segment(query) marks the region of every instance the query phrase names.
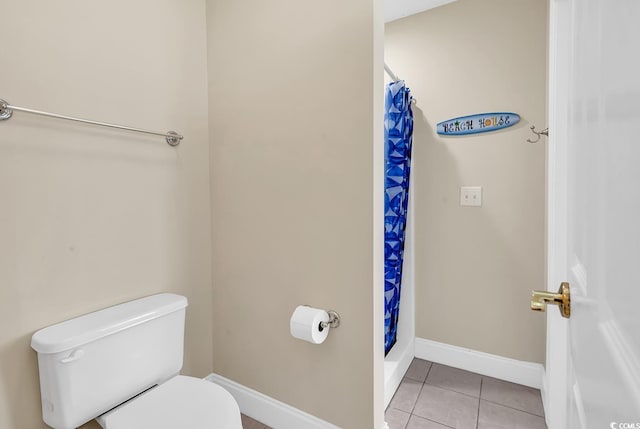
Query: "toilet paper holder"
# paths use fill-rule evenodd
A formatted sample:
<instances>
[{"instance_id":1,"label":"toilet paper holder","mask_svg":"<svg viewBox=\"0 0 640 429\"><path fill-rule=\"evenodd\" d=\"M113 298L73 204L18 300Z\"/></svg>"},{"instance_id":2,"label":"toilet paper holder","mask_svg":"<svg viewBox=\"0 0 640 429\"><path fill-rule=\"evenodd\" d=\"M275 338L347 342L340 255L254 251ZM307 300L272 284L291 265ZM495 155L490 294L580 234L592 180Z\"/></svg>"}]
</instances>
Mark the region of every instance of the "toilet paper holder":
<instances>
[{"instance_id":1,"label":"toilet paper holder","mask_svg":"<svg viewBox=\"0 0 640 429\"><path fill-rule=\"evenodd\" d=\"M320 322L320 331L321 331L328 327L332 328L336 328L340 326L340 318L339 314L335 311L334 310L330 310L326 312L329 316L329 321L327 322L324 321Z\"/></svg>"}]
</instances>

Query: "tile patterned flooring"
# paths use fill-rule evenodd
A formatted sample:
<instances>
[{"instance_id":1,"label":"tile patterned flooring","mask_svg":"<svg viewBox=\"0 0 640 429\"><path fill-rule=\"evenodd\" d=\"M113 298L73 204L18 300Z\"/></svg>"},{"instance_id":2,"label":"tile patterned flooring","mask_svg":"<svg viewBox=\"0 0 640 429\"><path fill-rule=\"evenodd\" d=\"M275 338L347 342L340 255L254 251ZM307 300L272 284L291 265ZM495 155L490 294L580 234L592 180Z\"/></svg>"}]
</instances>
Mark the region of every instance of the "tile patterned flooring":
<instances>
[{"instance_id":1,"label":"tile patterned flooring","mask_svg":"<svg viewBox=\"0 0 640 429\"><path fill-rule=\"evenodd\" d=\"M384 414L391 429L546 429L543 407L539 390L503 381L462 370L418 359L414 360Z\"/></svg>"},{"instance_id":2,"label":"tile patterned flooring","mask_svg":"<svg viewBox=\"0 0 640 429\"><path fill-rule=\"evenodd\" d=\"M271 429L271 428L247 416L243 414L241 415L242 419L242 423L243 429Z\"/></svg>"},{"instance_id":3,"label":"tile patterned flooring","mask_svg":"<svg viewBox=\"0 0 640 429\"><path fill-rule=\"evenodd\" d=\"M385 413L385 417L390 429L546 429L543 408L539 390L503 381L462 370L418 359L414 359ZM243 429L272 429L267 426L247 416L242 415Z\"/></svg>"}]
</instances>

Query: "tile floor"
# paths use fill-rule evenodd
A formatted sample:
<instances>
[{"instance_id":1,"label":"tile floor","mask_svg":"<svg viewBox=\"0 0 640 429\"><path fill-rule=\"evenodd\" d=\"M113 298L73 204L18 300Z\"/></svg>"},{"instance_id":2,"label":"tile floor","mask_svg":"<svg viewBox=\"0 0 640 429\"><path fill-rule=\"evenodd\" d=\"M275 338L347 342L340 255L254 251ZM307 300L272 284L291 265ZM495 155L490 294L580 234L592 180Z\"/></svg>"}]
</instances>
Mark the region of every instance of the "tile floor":
<instances>
[{"instance_id":1,"label":"tile floor","mask_svg":"<svg viewBox=\"0 0 640 429\"><path fill-rule=\"evenodd\" d=\"M247 416L243 414L240 416L242 417L242 421L243 429L271 429L271 428Z\"/></svg>"},{"instance_id":2,"label":"tile floor","mask_svg":"<svg viewBox=\"0 0 640 429\"><path fill-rule=\"evenodd\" d=\"M386 421L392 429L546 429L543 407L539 390L503 381L458 369L418 359L414 359L385 413Z\"/></svg>"}]
</instances>

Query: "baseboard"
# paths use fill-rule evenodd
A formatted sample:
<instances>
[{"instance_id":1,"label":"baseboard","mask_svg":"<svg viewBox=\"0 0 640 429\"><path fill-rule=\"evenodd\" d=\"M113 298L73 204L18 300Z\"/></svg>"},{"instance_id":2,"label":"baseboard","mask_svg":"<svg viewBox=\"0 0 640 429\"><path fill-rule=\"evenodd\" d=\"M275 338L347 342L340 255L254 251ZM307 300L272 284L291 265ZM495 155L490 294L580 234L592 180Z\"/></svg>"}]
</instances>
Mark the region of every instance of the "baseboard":
<instances>
[{"instance_id":1,"label":"baseboard","mask_svg":"<svg viewBox=\"0 0 640 429\"><path fill-rule=\"evenodd\" d=\"M409 340L405 340L405 344L397 343L385 358L384 367L384 408L386 409L400 384L412 361L414 356L414 341Z\"/></svg>"},{"instance_id":2,"label":"baseboard","mask_svg":"<svg viewBox=\"0 0 640 429\"><path fill-rule=\"evenodd\" d=\"M544 368L542 364L516 360L473 350L415 337L415 357L426 360L466 370L503 380L539 389L541 389L544 375Z\"/></svg>"},{"instance_id":3,"label":"baseboard","mask_svg":"<svg viewBox=\"0 0 640 429\"><path fill-rule=\"evenodd\" d=\"M237 402L242 413L267 425L275 429L340 429L339 427L277 400L217 374L211 374L204 379L219 385L230 392Z\"/></svg>"},{"instance_id":4,"label":"baseboard","mask_svg":"<svg viewBox=\"0 0 640 429\"><path fill-rule=\"evenodd\" d=\"M551 427L548 414L545 410L548 410L548 387L546 373L544 369L543 371L541 385L540 389L543 408L545 411L545 419L547 427Z\"/></svg>"}]
</instances>

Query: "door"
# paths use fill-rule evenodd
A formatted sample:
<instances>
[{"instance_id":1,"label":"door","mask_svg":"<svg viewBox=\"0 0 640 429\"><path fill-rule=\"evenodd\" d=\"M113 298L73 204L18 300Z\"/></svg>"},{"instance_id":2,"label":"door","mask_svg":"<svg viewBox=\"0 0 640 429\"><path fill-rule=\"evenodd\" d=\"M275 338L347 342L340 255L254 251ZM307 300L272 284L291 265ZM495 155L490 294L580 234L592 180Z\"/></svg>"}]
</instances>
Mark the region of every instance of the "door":
<instances>
[{"instance_id":1,"label":"door","mask_svg":"<svg viewBox=\"0 0 640 429\"><path fill-rule=\"evenodd\" d=\"M549 266L548 289L554 290L565 280L571 284L571 317L563 320L555 308L548 308L547 361L545 407L550 429L640 429L640 0L550 0L550 87L549 120L550 130L548 168L549 234L548 238Z\"/></svg>"}]
</instances>

